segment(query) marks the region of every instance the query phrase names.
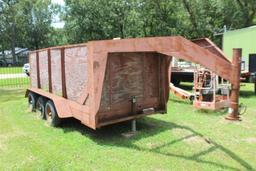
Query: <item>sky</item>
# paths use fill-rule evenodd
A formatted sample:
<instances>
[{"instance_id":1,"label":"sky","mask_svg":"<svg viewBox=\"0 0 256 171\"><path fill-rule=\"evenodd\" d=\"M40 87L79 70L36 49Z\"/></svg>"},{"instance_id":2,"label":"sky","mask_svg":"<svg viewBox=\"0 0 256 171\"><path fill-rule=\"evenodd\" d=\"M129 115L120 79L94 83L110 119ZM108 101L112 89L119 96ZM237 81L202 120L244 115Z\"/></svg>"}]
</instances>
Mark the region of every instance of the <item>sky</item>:
<instances>
[{"instance_id":1,"label":"sky","mask_svg":"<svg viewBox=\"0 0 256 171\"><path fill-rule=\"evenodd\" d=\"M55 15L57 16L54 16L52 26L56 28L63 28L65 23L62 21L60 21L60 19L59 15ZM64 6L65 5L64 0L52 0L52 3L58 4L62 6Z\"/></svg>"}]
</instances>

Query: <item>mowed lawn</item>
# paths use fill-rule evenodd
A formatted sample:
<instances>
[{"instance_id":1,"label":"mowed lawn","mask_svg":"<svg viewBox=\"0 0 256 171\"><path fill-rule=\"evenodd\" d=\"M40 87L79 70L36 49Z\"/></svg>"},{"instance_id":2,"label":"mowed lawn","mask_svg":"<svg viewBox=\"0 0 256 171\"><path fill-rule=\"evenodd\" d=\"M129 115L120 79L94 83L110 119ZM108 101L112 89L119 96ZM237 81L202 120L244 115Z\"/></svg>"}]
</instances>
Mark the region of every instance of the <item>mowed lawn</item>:
<instances>
[{"instance_id":1,"label":"mowed lawn","mask_svg":"<svg viewBox=\"0 0 256 171\"><path fill-rule=\"evenodd\" d=\"M29 83L29 77L27 77L9 78L14 74L24 74L22 68L23 67L0 67L0 88L5 88L20 87L24 88L28 87Z\"/></svg>"},{"instance_id":2,"label":"mowed lawn","mask_svg":"<svg viewBox=\"0 0 256 171\"><path fill-rule=\"evenodd\" d=\"M172 170L256 170L256 97L253 93L253 85L247 84L242 87L240 100L247 108L247 112L242 115L243 122L232 122L224 120L225 112L205 112L195 110L189 102L182 101L171 95L168 105L168 114L164 115L155 115L138 120L138 132L133 138L123 138L122 133L130 131L130 126L129 122L106 127L96 131L91 130L81 124L77 121L70 119L64 121L62 127L56 128L49 127L44 121L37 118L34 113L27 112L27 102L24 96L25 90L8 90L0 89L0 170L73 170Z\"/></svg>"},{"instance_id":3,"label":"mowed lawn","mask_svg":"<svg viewBox=\"0 0 256 171\"><path fill-rule=\"evenodd\" d=\"M23 78L12 78L4 79L0 79L0 88L9 88L16 87L25 88L29 86L30 79L28 78L30 77L27 77Z\"/></svg>"},{"instance_id":4,"label":"mowed lawn","mask_svg":"<svg viewBox=\"0 0 256 171\"><path fill-rule=\"evenodd\" d=\"M14 74L23 73L22 67L0 67L0 74Z\"/></svg>"}]
</instances>

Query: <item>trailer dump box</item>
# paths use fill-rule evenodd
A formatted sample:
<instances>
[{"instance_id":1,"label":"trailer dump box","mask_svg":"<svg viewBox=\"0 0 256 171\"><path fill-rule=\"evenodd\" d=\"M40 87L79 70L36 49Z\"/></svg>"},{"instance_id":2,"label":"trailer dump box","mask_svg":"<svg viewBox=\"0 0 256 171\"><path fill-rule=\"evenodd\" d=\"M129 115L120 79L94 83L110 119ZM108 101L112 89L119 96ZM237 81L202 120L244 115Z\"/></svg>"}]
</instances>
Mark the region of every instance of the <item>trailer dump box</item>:
<instances>
[{"instance_id":1,"label":"trailer dump box","mask_svg":"<svg viewBox=\"0 0 256 171\"><path fill-rule=\"evenodd\" d=\"M47 120L50 118L51 122L57 123L58 118L62 118L73 117L79 120L85 125L94 129L107 125L128 120L132 120L147 115L167 112L166 107L169 96L169 76L170 74L169 65L173 56L177 57L200 64L213 71L222 77L237 85L237 81L236 77L230 77L230 73L238 73L237 69L232 66L231 62L220 56L215 54L180 36L174 37L165 37L145 38L116 40L92 41L85 44L81 44L50 48L34 51L30 53L31 85L26 94L29 98L29 103L36 105Z\"/></svg>"},{"instance_id":2,"label":"trailer dump box","mask_svg":"<svg viewBox=\"0 0 256 171\"><path fill-rule=\"evenodd\" d=\"M31 88L27 91L52 101L60 118L73 117L79 120L84 124L94 129L110 124L133 119L143 116L156 113L166 113L166 104L168 100L168 87L169 83L168 74L168 70L171 57L152 51L144 51L136 50L130 51L120 48L120 51L104 51L104 47L100 41L86 44L49 48L36 51L30 53L31 79ZM109 46L113 41L109 41Z\"/></svg>"}]
</instances>

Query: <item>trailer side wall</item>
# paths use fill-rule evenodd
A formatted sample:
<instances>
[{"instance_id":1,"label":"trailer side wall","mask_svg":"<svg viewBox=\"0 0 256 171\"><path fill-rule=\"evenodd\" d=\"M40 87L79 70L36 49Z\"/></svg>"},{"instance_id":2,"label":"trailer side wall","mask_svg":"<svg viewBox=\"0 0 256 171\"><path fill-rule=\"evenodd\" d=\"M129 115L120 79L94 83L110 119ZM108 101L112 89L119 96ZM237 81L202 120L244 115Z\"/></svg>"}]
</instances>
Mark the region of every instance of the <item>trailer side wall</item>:
<instances>
[{"instance_id":1,"label":"trailer side wall","mask_svg":"<svg viewBox=\"0 0 256 171\"><path fill-rule=\"evenodd\" d=\"M38 52L30 53L31 77L31 88L39 88L45 91L49 91L49 85L52 84L52 93L58 96L63 96L63 84L65 84L66 92L66 98L73 101L78 103L83 104L83 100L80 99L82 93L84 94L89 92L88 89L89 80L88 77L88 63L87 48L84 46L77 47L71 47L63 49L59 48L60 49L51 49L49 55L47 50L43 50ZM51 71L49 74L48 68L48 60L50 54L50 63ZM63 82L62 70L64 70L65 81ZM62 55L64 55L64 66L62 63ZM51 73L51 80L48 78ZM63 69L62 67L66 67ZM37 73L39 70L39 74ZM64 52L61 51L64 50Z\"/></svg>"}]
</instances>

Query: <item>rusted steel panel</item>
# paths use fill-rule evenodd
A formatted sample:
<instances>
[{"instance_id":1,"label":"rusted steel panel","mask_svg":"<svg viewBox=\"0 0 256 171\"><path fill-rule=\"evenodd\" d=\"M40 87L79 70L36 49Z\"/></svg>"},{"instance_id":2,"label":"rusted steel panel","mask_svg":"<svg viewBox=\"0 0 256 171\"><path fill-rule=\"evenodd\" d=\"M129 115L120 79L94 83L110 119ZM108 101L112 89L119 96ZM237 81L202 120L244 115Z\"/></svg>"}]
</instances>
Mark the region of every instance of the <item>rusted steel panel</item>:
<instances>
[{"instance_id":1,"label":"rusted steel panel","mask_svg":"<svg viewBox=\"0 0 256 171\"><path fill-rule=\"evenodd\" d=\"M52 50L51 51L51 60L52 76L52 90L55 95L62 96L62 87L61 70L61 55L60 50L56 49Z\"/></svg>"},{"instance_id":2,"label":"rusted steel panel","mask_svg":"<svg viewBox=\"0 0 256 171\"><path fill-rule=\"evenodd\" d=\"M30 53L30 79L31 87L37 88L37 83L38 85L37 78L37 66L36 57L36 53Z\"/></svg>"},{"instance_id":3,"label":"rusted steel panel","mask_svg":"<svg viewBox=\"0 0 256 171\"><path fill-rule=\"evenodd\" d=\"M111 68L112 70L110 58L108 58L107 64L107 68L108 68L105 73L104 79L104 83L102 93L100 107L100 113L103 113L111 110L112 91L112 77L111 72L112 74Z\"/></svg>"},{"instance_id":4,"label":"rusted steel panel","mask_svg":"<svg viewBox=\"0 0 256 171\"><path fill-rule=\"evenodd\" d=\"M129 54L119 53L113 53L108 56L109 64L106 70L110 71L106 73L105 77L109 78L109 82L107 78L105 83L104 81L104 85L103 89L107 92L103 92L103 94L107 94L107 96L102 96L102 103L108 103L107 108L101 110L105 110L109 109L110 112L103 114L105 115L100 115L100 119L109 118L117 118L127 114L131 113L131 100L132 96L136 96L138 98L142 98L143 93L143 81L142 68L140 68L142 65L142 58L137 58L141 56L133 52ZM116 110L116 114L113 117L112 112Z\"/></svg>"},{"instance_id":5,"label":"rusted steel panel","mask_svg":"<svg viewBox=\"0 0 256 171\"><path fill-rule=\"evenodd\" d=\"M38 53L39 57L39 64L40 72L39 70L40 76L40 83L41 89L46 90L44 91L48 91L49 89L49 85L48 70L48 53L47 51L43 51Z\"/></svg>"},{"instance_id":6,"label":"rusted steel panel","mask_svg":"<svg viewBox=\"0 0 256 171\"><path fill-rule=\"evenodd\" d=\"M134 53L130 52L131 53L112 53L108 55L108 60L107 64L105 77L103 85L103 90L101 98L101 103L99 112L98 117L100 123L107 122L111 120L117 120L121 118L133 116L133 113L142 114L145 109L148 109L156 111L165 111L165 97L161 93L165 88L164 84L169 81L163 76L165 75L162 71L168 71L168 65L161 65L161 61L164 61L167 57L163 55L156 53L142 52L138 52ZM133 110L131 100L132 102L132 97L136 97L136 103Z\"/></svg>"},{"instance_id":7,"label":"rusted steel panel","mask_svg":"<svg viewBox=\"0 0 256 171\"><path fill-rule=\"evenodd\" d=\"M159 72L159 67L161 67L159 63L159 58L160 58L159 54L155 53L147 53L149 54L144 54L143 61L144 64L142 65L144 66L143 73L144 89L144 92L145 100L147 100L151 98L158 98L159 96L159 85L160 87L159 80L158 82L160 76L158 70Z\"/></svg>"},{"instance_id":8,"label":"rusted steel panel","mask_svg":"<svg viewBox=\"0 0 256 171\"><path fill-rule=\"evenodd\" d=\"M65 66L65 48L63 48L65 47L61 48L61 73L62 89L62 97L67 98L66 82L66 78L65 71L66 71Z\"/></svg>"},{"instance_id":9,"label":"rusted steel panel","mask_svg":"<svg viewBox=\"0 0 256 171\"><path fill-rule=\"evenodd\" d=\"M112 105L114 105L118 103L122 103L124 101L128 101L128 103L132 96L136 96L137 98L141 98L143 94L143 77L142 73L143 73L142 63L143 59L140 54L132 53L126 54L118 53L116 54L111 54L111 56L109 56L111 62L110 63L111 72L112 78L111 83L112 81L112 97L111 102L112 100Z\"/></svg>"},{"instance_id":10,"label":"rusted steel panel","mask_svg":"<svg viewBox=\"0 0 256 171\"><path fill-rule=\"evenodd\" d=\"M230 62L229 60L225 55L221 49L217 46L210 40L207 38L200 38L202 39L198 39L192 40L192 42L198 45L203 48L208 50L214 54L221 57L225 60L229 62Z\"/></svg>"},{"instance_id":11,"label":"rusted steel panel","mask_svg":"<svg viewBox=\"0 0 256 171\"><path fill-rule=\"evenodd\" d=\"M230 79L230 70L232 70L232 64L228 61L219 56L218 56L203 48L199 46L184 38L180 37L178 42L181 43L181 49L177 52L169 53L173 55L171 56L179 57L186 60L191 61L195 63L200 64L210 70L215 72L218 75L227 80L231 80L230 81L232 84L234 80Z\"/></svg>"},{"instance_id":12,"label":"rusted steel panel","mask_svg":"<svg viewBox=\"0 0 256 171\"><path fill-rule=\"evenodd\" d=\"M40 75L40 71L39 58L39 52L36 52L36 66L37 72L36 70L37 76L36 80L37 78L37 88L41 88Z\"/></svg>"},{"instance_id":13,"label":"rusted steel panel","mask_svg":"<svg viewBox=\"0 0 256 171\"><path fill-rule=\"evenodd\" d=\"M238 48L239 49L233 49L233 56L232 63L234 67L233 68L233 73L231 77L233 77L234 81L235 79L236 81L232 86L230 98L230 103L229 114L226 118L226 119L231 120L240 120L239 111L239 100L240 82L241 65L241 61L242 49Z\"/></svg>"},{"instance_id":14,"label":"rusted steel panel","mask_svg":"<svg viewBox=\"0 0 256 171\"><path fill-rule=\"evenodd\" d=\"M216 72L216 74L233 83L236 81L230 78L230 72L232 69L232 64L228 61L219 56L218 56L188 40L184 38L179 36L173 37L163 37L151 38L131 39L119 40L97 41L89 42L88 45L95 47L101 47L99 48L93 48L92 55L94 59L94 63L97 63L97 68L94 68L94 85L96 90L94 99L95 103L95 107L94 110L95 112L99 110L103 83L104 79L104 73L99 71L105 71L106 67L107 60L107 53L114 52L151 52L157 52L163 54L167 56L173 56L177 57L200 64L205 67L211 70Z\"/></svg>"},{"instance_id":15,"label":"rusted steel panel","mask_svg":"<svg viewBox=\"0 0 256 171\"><path fill-rule=\"evenodd\" d=\"M87 48L85 47L79 47L75 48L76 47L72 48L65 49L65 69L66 81L67 95L69 99L77 102L83 104L79 100L82 91L87 93L88 95L88 65Z\"/></svg>"},{"instance_id":16,"label":"rusted steel panel","mask_svg":"<svg viewBox=\"0 0 256 171\"><path fill-rule=\"evenodd\" d=\"M49 49L47 50L48 60L48 80L49 88L49 92L52 93L52 75L51 60L51 50Z\"/></svg>"}]
</instances>

